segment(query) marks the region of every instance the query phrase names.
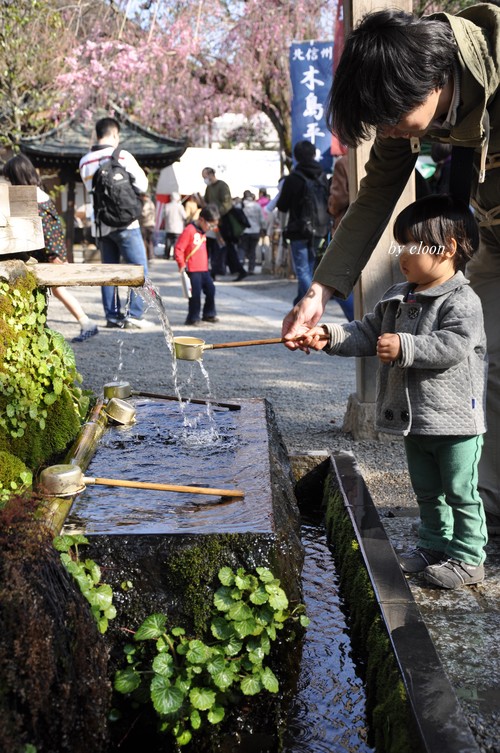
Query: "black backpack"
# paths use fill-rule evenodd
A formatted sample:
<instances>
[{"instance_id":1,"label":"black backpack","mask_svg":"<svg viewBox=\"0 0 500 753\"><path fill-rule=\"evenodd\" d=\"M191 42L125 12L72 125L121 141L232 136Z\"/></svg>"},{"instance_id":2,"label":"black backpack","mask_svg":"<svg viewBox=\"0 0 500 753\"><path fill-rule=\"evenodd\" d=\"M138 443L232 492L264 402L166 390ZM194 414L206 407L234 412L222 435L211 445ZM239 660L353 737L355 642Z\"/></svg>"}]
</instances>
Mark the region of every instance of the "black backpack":
<instances>
[{"instance_id":1,"label":"black backpack","mask_svg":"<svg viewBox=\"0 0 500 753\"><path fill-rule=\"evenodd\" d=\"M120 164L119 159L120 148L116 148L109 159L103 162L92 177L92 192L95 221L98 229L103 224L116 228L124 228L141 216L143 206L139 193L134 185L133 176Z\"/></svg>"},{"instance_id":2,"label":"black backpack","mask_svg":"<svg viewBox=\"0 0 500 753\"><path fill-rule=\"evenodd\" d=\"M331 218L327 210L329 190L328 181L325 174L321 173L317 178L309 178L297 169L293 172L304 181L304 189L302 198L300 202L300 211L298 216L290 218L285 231L285 236L288 240L323 238L327 235L331 222Z\"/></svg>"}]
</instances>

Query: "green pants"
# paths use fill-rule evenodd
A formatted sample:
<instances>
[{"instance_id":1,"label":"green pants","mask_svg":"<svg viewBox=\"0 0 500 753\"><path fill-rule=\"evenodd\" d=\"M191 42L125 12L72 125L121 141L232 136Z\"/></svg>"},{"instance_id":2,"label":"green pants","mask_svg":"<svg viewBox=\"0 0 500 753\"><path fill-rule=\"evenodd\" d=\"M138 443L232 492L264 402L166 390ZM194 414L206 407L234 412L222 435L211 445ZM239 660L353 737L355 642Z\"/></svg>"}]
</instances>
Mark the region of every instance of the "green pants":
<instances>
[{"instance_id":1,"label":"green pants","mask_svg":"<svg viewBox=\"0 0 500 753\"><path fill-rule=\"evenodd\" d=\"M482 436L443 436L411 435L404 438L410 477L420 510L421 524L419 531L419 546L443 552L445 556L476 566L485 560L484 548L487 542L487 532L483 505L477 489L478 467L483 441Z\"/></svg>"}]
</instances>

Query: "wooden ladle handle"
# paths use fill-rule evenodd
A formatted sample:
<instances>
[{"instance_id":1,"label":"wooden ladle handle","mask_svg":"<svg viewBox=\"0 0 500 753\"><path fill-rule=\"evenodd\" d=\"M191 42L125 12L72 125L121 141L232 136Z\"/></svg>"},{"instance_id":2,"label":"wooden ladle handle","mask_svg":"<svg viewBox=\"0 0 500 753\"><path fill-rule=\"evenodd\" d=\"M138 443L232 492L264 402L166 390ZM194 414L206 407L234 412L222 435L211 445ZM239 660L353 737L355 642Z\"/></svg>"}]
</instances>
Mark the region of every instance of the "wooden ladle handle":
<instances>
[{"instance_id":1,"label":"wooden ladle handle","mask_svg":"<svg viewBox=\"0 0 500 753\"><path fill-rule=\"evenodd\" d=\"M89 477L84 477L83 481L87 484L97 484L111 486L143 489L189 493L238 498L243 498L245 495L243 491L234 489L224 489L195 486L189 486L170 484L151 482L147 482Z\"/></svg>"}]
</instances>

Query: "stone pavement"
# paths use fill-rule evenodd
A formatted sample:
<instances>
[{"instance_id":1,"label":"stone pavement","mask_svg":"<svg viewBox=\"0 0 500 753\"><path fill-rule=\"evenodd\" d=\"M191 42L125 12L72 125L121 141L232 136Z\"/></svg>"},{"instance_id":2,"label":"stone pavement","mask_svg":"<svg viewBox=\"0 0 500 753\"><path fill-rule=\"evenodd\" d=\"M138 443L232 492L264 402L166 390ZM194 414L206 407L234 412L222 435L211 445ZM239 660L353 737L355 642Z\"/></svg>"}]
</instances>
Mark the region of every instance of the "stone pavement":
<instances>
[{"instance_id":1,"label":"stone pavement","mask_svg":"<svg viewBox=\"0 0 500 753\"><path fill-rule=\"evenodd\" d=\"M354 440L341 431L348 395L356 391L355 359L330 358L320 353L292 353L280 345L261 346L207 351L202 362L210 384L198 363L177 362L177 376L182 395L223 400L253 397L266 398L273 406L279 428L290 453L352 451L394 548L399 551L414 545L415 537L411 524L418 513L407 474L402 442L398 439L384 443ZM500 750L500 548L500 538L489 543L484 584L450 592L423 587L417 576L408 581L478 744L478 750L496 753ZM187 305L182 296L178 269L174 262L156 258L150 266L150 278L160 293L174 334L200 337L209 343L280 337L281 320L290 308L296 292L296 281L255 274L238 283L231 282L233 275L216 281L216 300L219 322L198 327L184 327ZM76 288L72 289L100 330L98 337L73 345L84 386L100 394L104 383L117 379L129 381L134 389L173 394L172 362L156 312L151 309L145 315L155 326L147 331L105 329L99 288ZM78 326L58 300L52 298L49 305L49 325L70 339L79 332ZM323 320L341 322L345 320L338 305L330 300Z\"/></svg>"}]
</instances>

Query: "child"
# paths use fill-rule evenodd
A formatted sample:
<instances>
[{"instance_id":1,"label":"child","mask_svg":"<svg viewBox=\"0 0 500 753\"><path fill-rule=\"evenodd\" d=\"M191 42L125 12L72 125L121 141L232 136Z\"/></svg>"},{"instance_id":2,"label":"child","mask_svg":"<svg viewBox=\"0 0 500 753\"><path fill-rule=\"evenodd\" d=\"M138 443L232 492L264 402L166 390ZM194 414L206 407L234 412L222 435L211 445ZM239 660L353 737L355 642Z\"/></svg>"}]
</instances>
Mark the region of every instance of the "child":
<instances>
[{"instance_id":1,"label":"child","mask_svg":"<svg viewBox=\"0 0 500 753\"><path fill-rule=\"evenodd\" d=\"M478 230L474 218L466 205L447 196L428 196L408 206L395 220L394 235L399 245L391 245L391 254L397 249L401 271L408 282L394 285L384 295L373 311L360 321L339 325L314 326L304 336L300 348L325 349L329 355L356 356L377 356L380 360L376 407L376 424L379 431L403 435L410 477L419 505L421 521L417 548L399 556L400 565L405 573L421 572L430 584L450 589L483 581L487 532L482 502L477 491L477 469L485 430L484 403L486 372L486 344L480 300L470 287L462 271L478 246ZM326 333L330 336L326 342L318 338Z\"/></svg>"},{"instance_id":2,"label":"child","mask_svg":"<svg viewBox=\"0 0 500 753\"><path fill-rule=\"evenodd\" d=\"M201 211L198 218L187 225L175 244L174 256L181 272L186 268L190 278L192 290L188 305L188 313L185 325L199 326L200 321L201 299L201 291L206 295L203 310L203 321L213 323L218 321L215 306L215 286L212 278L208 270L208 257L206 243L206 233L216 227L219 217L218 208L213 204L207 204Z\"/></svg>"}]
</instances>

